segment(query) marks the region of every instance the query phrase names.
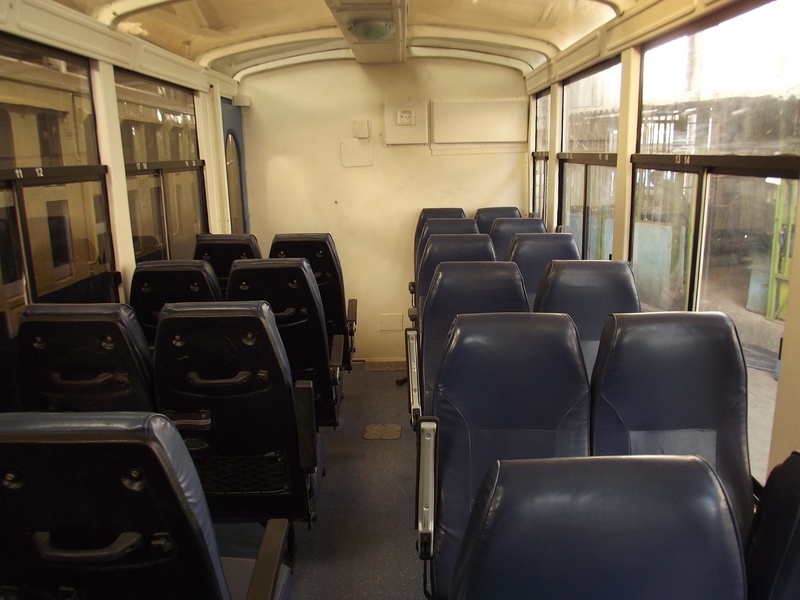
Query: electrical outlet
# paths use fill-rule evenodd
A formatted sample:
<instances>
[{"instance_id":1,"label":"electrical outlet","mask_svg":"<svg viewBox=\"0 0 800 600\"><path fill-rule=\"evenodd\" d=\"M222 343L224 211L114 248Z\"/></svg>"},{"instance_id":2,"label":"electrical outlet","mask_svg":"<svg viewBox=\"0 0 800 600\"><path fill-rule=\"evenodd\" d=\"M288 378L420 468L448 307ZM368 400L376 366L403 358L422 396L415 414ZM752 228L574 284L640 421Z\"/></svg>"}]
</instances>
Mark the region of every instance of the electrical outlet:
<instances>
[{"instance_id":1,"label":"electrical outlet","mask_svg":"<svg viewBox=\"0 0 800 600\"><path fill-rule=\"evenodd\" d=\"M416 124L416 114L414 110L398 110L396 114L396 124L400 126L412 126Z\"/></svg>"}]
</instances>

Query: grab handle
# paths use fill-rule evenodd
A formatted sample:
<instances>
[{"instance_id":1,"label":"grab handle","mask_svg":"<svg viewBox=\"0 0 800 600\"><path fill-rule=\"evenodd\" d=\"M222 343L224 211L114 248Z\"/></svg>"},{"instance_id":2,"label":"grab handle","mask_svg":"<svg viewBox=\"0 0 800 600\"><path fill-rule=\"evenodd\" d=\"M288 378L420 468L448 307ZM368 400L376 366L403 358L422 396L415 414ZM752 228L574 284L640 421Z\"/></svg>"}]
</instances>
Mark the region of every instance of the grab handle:
<instances>
[{"instance_id":1,"label":"grab handle","mask_svg":"<svg viewBox=\"0 0 800 600\"><path fill-rule=\"evenodd\" d=\"M46 561L63 562L115 562L140 546L142 542L142 535L136 532L122 532L108 547L93 549L72 550L56 548L52 545L50 532L35 532L31 538L41 558Z\"/></svg>"}]
</instances>

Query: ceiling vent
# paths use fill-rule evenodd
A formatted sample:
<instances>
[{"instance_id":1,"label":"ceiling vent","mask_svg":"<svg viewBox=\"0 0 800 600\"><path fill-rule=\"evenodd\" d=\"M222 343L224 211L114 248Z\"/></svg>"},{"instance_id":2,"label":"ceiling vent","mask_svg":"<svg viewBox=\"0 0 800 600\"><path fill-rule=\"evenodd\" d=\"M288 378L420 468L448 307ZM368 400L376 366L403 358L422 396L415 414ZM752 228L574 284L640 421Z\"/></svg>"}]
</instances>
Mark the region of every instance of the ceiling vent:
<instances>
[{"instance_id":1,"label":"ceiling vent","mask_svg":"<svg viewBox=\"0 0 800 600\"><path fill-rule=\"evenodd\" d=\"M407 0L325 0L358 62L368 64L404 62L406 54Z\"/></svg>"}]
</instances>

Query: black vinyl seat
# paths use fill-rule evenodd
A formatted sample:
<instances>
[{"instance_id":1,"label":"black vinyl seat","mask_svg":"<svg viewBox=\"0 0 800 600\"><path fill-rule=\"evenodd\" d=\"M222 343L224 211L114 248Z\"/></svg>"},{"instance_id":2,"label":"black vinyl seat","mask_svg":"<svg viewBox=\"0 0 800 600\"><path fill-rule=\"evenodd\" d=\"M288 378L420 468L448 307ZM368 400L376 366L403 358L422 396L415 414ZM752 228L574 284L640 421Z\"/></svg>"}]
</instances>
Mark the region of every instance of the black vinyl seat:
<instances>
[{"instance_id":1,"label":"black vinyl seat","mask_svg":"<svg viewBox=\"0 0 800 600\"><path fill-rule=\"evenodd\" d=\"M421 232L418 243L415 247L415 257L414 268L415 276L417 276L420 268L423 254L425 250L428 239L433 235L440 234L479 234L476 222L472 219L460 218L429 218L425 223Z\"/></svg>"},{"instance_id":2,"label":"black vinyl seat","mask_svg":"<svg viewBox=\"0 0 800 600\"><path fill-rule=\"evenodd\" d=\"M530 306L532 310L539 283L547 265L552 260L575 260L580 259L580 253L574 238L570 233L516 233L512 239L508 251L508 260L515 262L519 267L524 279Z\"/></svg>"},{"instance_id":3,"label":"black vinyl seat","mask_svg":"<svg viewBox=\"0 0 800 600\"><path fill-rule=\"evenodd\" d=\"M257 560L220 558L204 495L195 468L178 432L168 418L154 413L119 412L115 413L11 413L0 415L0 442L4 479L0 492L3 525L0 534L0 586L3 598L97 598L167 600L182 598L218 600L244 600L249 586L255 598L290 598L292 573L287 564L289 522L277 520L268 522Z\"/></svg>"},{"instance_id":4,"label":"black vinyl seat","mask_svg":"<svg viewBox=\"0 0 800 600\"><path fill-rule=\"evenodd\" d=\"M424 481L430 473L435 473L435 497L420 499L419 506L430 507L418 516L420 548L430 553L431 565L431 589L435 598L450 598L450 586L473 500L486 473L498 460L568 456L589 456L590 391L576 329L571 319L563 314L505 313L459 314L453 322L443 354L432 396L433 417L422 417L420 424L420 480ZM433 529L426 531L425 513L431 514L430 506L436 507ZM438 442L438 459L430 459L430 442Z\"/></svg>"},{"instance_id":5,"label":"black vinyl seat","mask_svg":"<svg viewBox=\"0 0 800 600\"><path fill-rule=\"evenodd\" d=\"M534 312L563 312L570 315L578 328L587 373L591 375L602 331L608 315L615 313L640 312L640 304L638 292L630 264L624 261L584 260L552 260L547 264L540 280L533 306Z\"/></svg>"},{"instance_id":6,"label":"black vinyl seat","mask_svg":"<svg viewBox=\"0 0 800 600\"><path fill-rule=\"evenodd\" d=\"M521 213L518 207L514 206L501 206L497 207L486 207L478 208L475 213L475 220L478 226L479 233L490 234L495 219L500 218L521 218Z\"/></svg>"},{"instance_id":7,"label":"black vinyl seat","mask_svg":"<svg viewBox=\"0 0 800 600\"><path fill-rule=\"evenodd\" d=\"M187 303L167 304L162 310L154 356L158 408L178 426L194 459L214 521L264 521L273 517L310 521L314 519L316 500L324 467L322 439L316 432L313 409L313 390L310 381L293 384L288 362L273 314L265 301L245 302Z\"/></svg>"},{"instance_id":8,"label":"black vinyl seat","mask_svg":"<svg viewBox=\"0 0 800 600\"><path fill-rule=\"evenodd\" d=\"M511 242L514 236L521 233L546 233L546 229L542 219L534 218L496 218L491 229L490 236L495 247L495 251L499 260L508 260L508 253Z\"/></svg>"},{"instance_id":9,"label":"black vinyl seat","mask_svg":"<svg viewBox=\"0 0 800 600\"><path fill-rule=\"evenodd\" d=\"M317 426L336 426L342 397L342 369L344 350L344 335L334 335L332 346L328 345L324 313L317 284L309 263L305 258L272 258L234 261L227 293L227 301L256 300L266 300L271 306L289 362L294 381L307 380L313 382Z\"/></svg>"},{"instance_id":10,"label":"black vinyl seat","mask_svg":"<svg viewBox=\"0 0 800 600\"><path fill-rule=\"evenodd\" d=\"M234 260L243 259L261 258L262 254L256 236L252 234L215 234L203 233L197 235L194 254L194 259L208 261L217 275L222 291L226 289L230 269Z\"/></svg>"},{"instance_id":11,"label":"black vinyl seat","mask_svg":"<svg viewBox=\"0 0 800 600\"><path fill-rule=\"evenodd\" d=\"M745 600L746 586L740 541L731 507L716 474L698 457L640 457L562 458L498 462L485 478L474 503L455 572L452 598L460 600L493 598L516 599L583 600L590 597L621 600Z\"/></svg>"},{"instance_id":12,"label":"black vinyl seat","mask_svg":"<svg viewBox=\"0 0 800 600\"><path fill-rule=\"evenodd\" d=\"M17 345L17 381L22 409L28 411L83 411L152 410L154 405L152 361L148 345L134 311L129 305L116 303L93 304L33 304L26 306L21 315Z\"/></svg>"},{"instance_id":13,"label":"black vinyl seat","mask_svg":"<svg viewBox=\"0 0 800 600\"><path fill-rule=\"evenodd\" d=\"M774 468L767 479L750 531L745 548L745 556L748 578L748 596L750 600L794 600L800 597L800 453L795 451L781 464Z\"/></svg>"},{"instance_id":14,"label":"black vinyl seat","mask_svg":"<svg viewBox=\"0 0 800 600\"><path fill-rule=\"evenodd\" d=\"M150 346L154 345L160 311L164 304L171 302L206 302L223 300L223 296L218 279L211 264L204 260L163 260L138 263L132 277L129 303L135 311Z\"/></svg>"},{"instance_id":15,"label":"black vinyl seat","mask_svg":"<svg viewBox=\"0 0 800 600\"><path fill-rule=\"evenodd\" d=\"M674 312L614 314L607 319L601 338L592 380L592 455L656 454L684 454L700 456L717 472L729 499L743 538L748 531L753 515L754 504L748 452L747 411L747 374L742 350L734 323L726 314L712 312Z\"/></svg>"},{"instance_id":16,"label":"black vinyl seat","mask_svg":"<svg viewBox=\"0 0 800 600\"><path fill-rule=\"evenodd\" d=\"M293 233L276 235L273 239L269 254L270 258L304 258L308 260L317 283L325 315L329 347L333 344L334 336L341 335L344 341L343 368L349 372L352 368L352 356L355 350L355 334L357 322L357 299L346 300L342 267L333 238L330 233Z\"/></svg>"}]
</instances>

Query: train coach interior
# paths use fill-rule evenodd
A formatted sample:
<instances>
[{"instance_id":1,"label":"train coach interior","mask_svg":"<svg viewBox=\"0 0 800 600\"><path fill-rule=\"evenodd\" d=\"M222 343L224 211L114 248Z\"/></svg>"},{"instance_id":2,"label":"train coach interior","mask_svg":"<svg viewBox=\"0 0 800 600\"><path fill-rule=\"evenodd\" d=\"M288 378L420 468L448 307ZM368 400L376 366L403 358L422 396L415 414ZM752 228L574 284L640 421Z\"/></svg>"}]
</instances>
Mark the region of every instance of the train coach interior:
<instances>
[{"instance_id":1,"label":"train coach interior","mask_svg":"<svg viewBox=\"0 0 800 600\"><path fill-rule=\"evenodd\" d=\"M725 314L733 326L743 361L742 380L730 370L704 396L744 380L744 414L738 440L758 495L771 472L800 447L800 297L789 292L800 271L793 257L800 173L800 61L795 32L800 12L794 0L316 0L228 0L0 0L0 412L89 410L73 376L46 371L21 384L23 352L18 350L28 305L135 306L122 320L141 323L153 376L144 383L147 410L167 406L197 465L222 555L255 559L265 528L221 510L206 477L208 455L251 452L244 439L206 433L228 417L181 400L159 401L159 371L169 362L167 350L157 354L160 301L139 310L137 303L151 291L145 264L170 268L158 285L179 285L178 268L192 267L188 291L172 292L168 302L203 302L183 317L210 325L214 302L267 300L267 309L250 306L267 331L280 331L280 350L264 350L244 333L244 349L278 353L269 369L239 368L214 358L214 351L235 343L206 334L204 366L185 371L175 380L216 392L236 384L258 393L284 379L297 412L290 428L299 446L299 479L309 488L291 534L295 597L423 597L423 578L435 597L465 595L484 584L455 566L456 555L427 564L437 540L456 545L436 528L435 517L416 512L426 485L440 504L439 480L424 465L424 452L439 456L448 433L439 429L437 377L453 316L461 312L568 312L577 326L591 425L598 419L591 401L602 386L595 355L610 361L605 329L588 334L578 308L549 309L539 273L549 278L567 258L624 269L634 282L636 301L608 312ZM438 246L457 248L447 261L467 261L467 238L498 263L519 265L520 308L475 308L495 274L488 269L444 307L453 313L434 335L434 310L424 311L456 272L439 269ZM729 449L710 451L728 435L706 426L689 442L677 420L670 431L652 437L655 425L629 433L630 445L653 450L688 445L717 471ZM254 250L233 252L242 263L230 270L197 244L204 237L246 239ZM529 276L522 263L541 237L554 236L570 246ZM178 323L163 346L188 354L187 325ZM468 501L499 502L476 474ZM315 248L295 254L279 245L311 233ZM320 321L319 345L289 334ZM197 296L197 277L213 280L207 298ZM501 451L499 458L530 458L530 451ZM339 308L329 308L330 289L340 285ZM52 386L33 403L32 383ZM468 567L476 573L493 564L490 556ZM703 377L723 363L702 359ZM427 210L432 212L422 243L417 244ZM126 377L96 378L95 383L129 381ZM262 417L255 411L246 419L251 429ZM335 261L321 267L318 261L332 251ZM594 429L583 452L593 454ZM53 389L70 390L65 401ZM286 295L271 293L284 282Z\"/></svg>"}]
</instances>

